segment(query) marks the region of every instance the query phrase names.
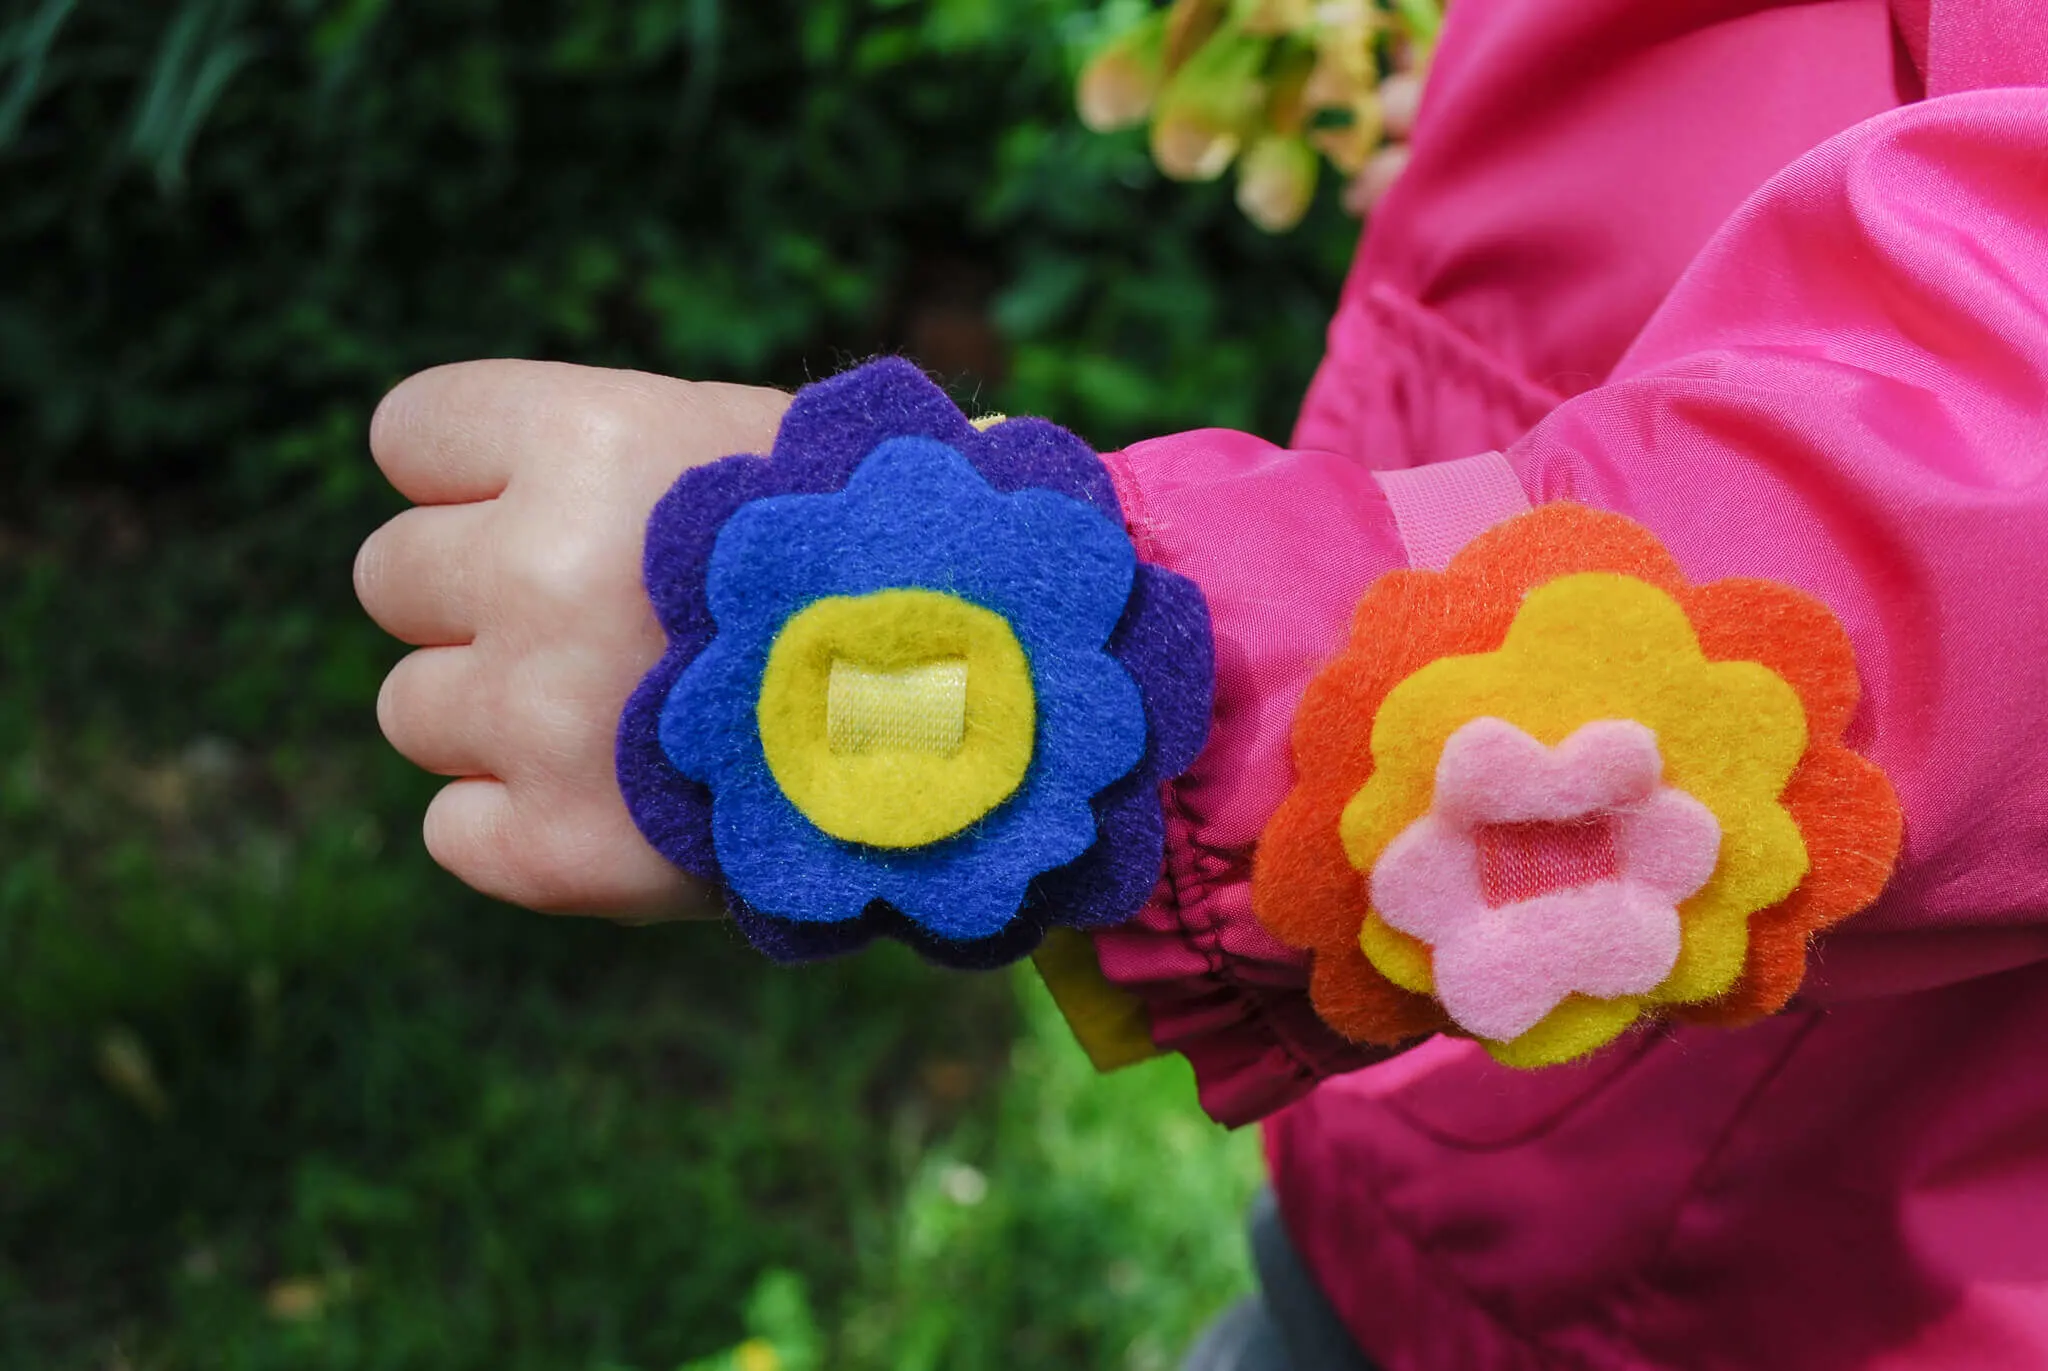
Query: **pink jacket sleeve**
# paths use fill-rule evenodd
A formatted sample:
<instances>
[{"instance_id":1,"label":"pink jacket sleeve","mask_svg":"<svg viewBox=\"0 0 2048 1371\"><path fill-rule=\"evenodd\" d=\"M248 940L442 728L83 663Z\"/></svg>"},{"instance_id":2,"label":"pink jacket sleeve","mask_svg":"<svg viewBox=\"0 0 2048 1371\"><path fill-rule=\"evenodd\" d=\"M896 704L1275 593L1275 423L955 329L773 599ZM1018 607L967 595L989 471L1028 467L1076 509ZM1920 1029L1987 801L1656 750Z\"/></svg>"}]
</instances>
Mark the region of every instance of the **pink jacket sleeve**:
<instances>
[{"instance_id":1,"label":"pink jacket sleeve","mask_svg":"<svg viewBox=\"0 0 2048 1371\"><path fill-rule=\"evenodd\" d=\"M1843 620L1858 651L1865 701L1848 739L1890 774L1906 811L1906 850L1886 896L1820 948L1806 994L1820 998L1913 990L2048 957L2048 520L2048 89L2002 89L1947 96L1873 119L1828 142L1767 183L1704 249L1607 382L1560 405L1506 454L1532 501L1575 500L1627 514L1659 533L1695 581L1742 575L1780 580L1821 598ZM1175 788L1169 878L1139 921L1097 937L1103 972L1146 1001L1158 1042L1191 1058L1210 1113L1235 1123L1272 1111L1325 1075L1373 1060L1322 1030L1305 1003L1302 964L1251 919L1246 881L1255 834L1290 782L1285 724L1313 667L1338 644L1359 591L1404 556L1386 500L1365 465L1335 454L1280 450L1240 435L1205 432L1138 445L1114 461L1145 553L1194 578L1210 597L1219 643L1218 715L1211 748Z\"/></svg>"}]
</instances>

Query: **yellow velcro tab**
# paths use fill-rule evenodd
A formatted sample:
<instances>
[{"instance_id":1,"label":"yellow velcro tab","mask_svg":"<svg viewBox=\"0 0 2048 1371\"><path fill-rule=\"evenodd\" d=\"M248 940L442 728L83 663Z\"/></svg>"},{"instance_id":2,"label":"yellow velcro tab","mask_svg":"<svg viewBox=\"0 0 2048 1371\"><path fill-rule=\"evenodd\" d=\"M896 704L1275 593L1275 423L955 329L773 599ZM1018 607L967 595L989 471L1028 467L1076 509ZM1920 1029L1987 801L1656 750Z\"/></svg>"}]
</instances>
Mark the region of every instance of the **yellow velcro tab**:
<instances>
[{"instance_id":1,"label":"yellow velcro tab","mask_svg":"<svg viewBox=\"0 0 2048 1371\"><path fill-rule=\"evenodd\" d=\"M875 670L841 657L832 661L827 682L827 736L832 753L851 754L893 749L948 757L961 749L966 729L968 665L964 659L938 661L896 670Z\"/></svg>"}]
</instances>

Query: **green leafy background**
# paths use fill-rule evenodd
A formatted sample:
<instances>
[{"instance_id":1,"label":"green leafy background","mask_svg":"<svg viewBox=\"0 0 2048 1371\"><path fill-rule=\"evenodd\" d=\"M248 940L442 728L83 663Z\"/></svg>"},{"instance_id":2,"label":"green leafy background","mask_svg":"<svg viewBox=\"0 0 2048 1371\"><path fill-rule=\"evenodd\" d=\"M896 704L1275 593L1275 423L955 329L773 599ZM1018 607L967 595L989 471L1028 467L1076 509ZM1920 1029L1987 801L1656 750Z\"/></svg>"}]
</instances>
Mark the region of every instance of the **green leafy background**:
<instances>
[{"instance_id":1,"label":"green leafy background","mask_svg":"<svg viewBox=\"0 0 2048 1371\"><path fill-rule=\"evenodd\" d=\"M376 740L369 706L396 649L355 611L347 587L352 546L396 507L363 452L369 408L409 370L462 357L517 354L791 386L879 350L908 350L975 407L1054 415L1102 445L1205 423L1285 435L1355 231L1329 203L1283 240L1244 225L1223 188L1162 185L1137 139L1086 135L1068 113L1070 76L1102 14L1076 0L277 0L16 0L0 6L0 1364L6 1367L673 1371L754 1338L787 1368L1170 1367L1187 1336L1246 1281L1236 1213L1256 1183L1256 1140L1207 1125L1178 1062L1096 1079L1028 977L940 975L887 948L831 967L773 971L715 925L634 930L520 914L469 895L424 859L415 826L431 785Z\"/></svg>"}]
</instances>

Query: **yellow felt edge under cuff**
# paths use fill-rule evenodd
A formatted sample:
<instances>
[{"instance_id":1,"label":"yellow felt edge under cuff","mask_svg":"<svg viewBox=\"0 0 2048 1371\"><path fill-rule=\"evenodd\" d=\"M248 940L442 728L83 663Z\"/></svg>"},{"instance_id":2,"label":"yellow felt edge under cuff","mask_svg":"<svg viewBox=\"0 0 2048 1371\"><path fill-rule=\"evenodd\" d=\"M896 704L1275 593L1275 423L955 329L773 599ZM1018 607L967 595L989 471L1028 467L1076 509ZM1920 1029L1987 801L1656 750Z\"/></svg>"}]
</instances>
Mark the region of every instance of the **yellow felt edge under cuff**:
<instances>
[{"instance_id":1,"label":"yellow felt edge under cuff","mask_svg":"<svg viewBox=\"0 0 2048 1371\"><path fill-rule=\"evenodd\" d=\"M923 589L907 588L816 601L788 619L771 648L757 703L757 721L766 762L777 783L794 806L822 831L842 840L897 850L923 846L962 831L1013 794L1029 770L1035 739L1036 703L1028 660L1007 622L998 614L958 597ZM835 753L829 731L830 678L836 663L851 662L871 674L901 673L941 661L966 662L965 726L959 748L948 754L897 749Z\"/></svg>"},{"instance_id":2,"label":"yellow felt edge under cuff","mask_svg":"<svg viewBox=\"0 0 2048 1371\"><path fill-rule=\"evenodd\" d=\"M1374 775L1344 809L1339 831L1352 866L1368 874L1387 844L1432 805L1436 764L1451 733L1478 716L1501 717L1552 747L1586 723L1609 718L1637 719L1655 731L1667 782L1712 809L1722 828L1722 857L1705 888L1680 906L1684 932L1679 961L1669 979L1647 996L1605 1002L1574 996L1511 1044L1487 1043L1489 1052L1514 1065L1539 1066L1581 1057L1621 1033L1648 1005L1710 1000L1735 982L1747 953L1749 915L1789 895L1809 869L1803 839L1779 798L1807 743L1804 708L1790 685L1758 663L1706 661L1682 608L1664 592L1632 577L1586 572L1551 582L1528 595L1499 651L1434 661L1393 688L1373 723ZM1361 929L1360 949L1394 983L1420 990L1426 985L1426 948L1369 914Z\"/></svg>"},{"instance_id":3,"label":"yellow felt edge under cuff","mask_svg":"<svg viewBox=\"0 0 2048 1371\"><path fill-rule=\"evenodd\" d=\"M1092 940L1085 934L1067 927L1051 929L1031 960L1082 1049L1099 1072L1113 1071L1162 1054L1152 1040L1146 1011L1134 995L1109 981L1101 970Z\"/></svg>"}]
</instances>

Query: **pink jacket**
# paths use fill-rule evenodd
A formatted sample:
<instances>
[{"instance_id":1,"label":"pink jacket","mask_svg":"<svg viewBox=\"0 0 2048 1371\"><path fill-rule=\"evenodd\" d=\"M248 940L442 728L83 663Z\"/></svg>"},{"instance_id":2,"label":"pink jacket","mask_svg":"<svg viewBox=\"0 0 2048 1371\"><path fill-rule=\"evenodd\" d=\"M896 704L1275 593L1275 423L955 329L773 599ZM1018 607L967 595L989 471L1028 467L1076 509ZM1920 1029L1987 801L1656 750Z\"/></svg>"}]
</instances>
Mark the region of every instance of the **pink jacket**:
<instances>
[{"instance_id":1,"label":"pink jacket","mask_svg":"<svg viewBox=\"0 0 2048 1371\"><path fill-rule=\"evenodd\" d=\"M1096 937L1102 971L1145 1001L1157 1041L1190 1057L1210 1112L1231 1123L1267 1117L1267 1146L1289 1230L1362 1345L1391 1371L1672 1367L1771 1370L2048 1367L2048 598L2048 120L2048 0L1455 0L1405 178L1373 218L1291 450L1216 430L1140 444L1113 461L1142 550L1204 586L1219 633L1218 728L1200 764L1173 789L1169 879L1138 922ZM1379 1065L1323 1028L1307 1004L1303 963L1252 920L1246 878L1257 833L1291 782L1286 729L1302 685L1338 643L1363 586L1409 559L1426 561L1522 494L1617 509L1656 530L1695 581L1750 575L1785 581L1827 601L1855 640L1866 694L1848 741L1885 767L1906 808L1907 850L1886 897L1824 942L1794 1009L1752 1029L1642 1033L1577 1066L1517 1074L1448 1039ZM1373 472L1445 464L1387 487Z\"/></svg>"}]
</instances>

